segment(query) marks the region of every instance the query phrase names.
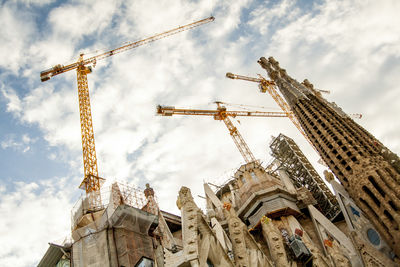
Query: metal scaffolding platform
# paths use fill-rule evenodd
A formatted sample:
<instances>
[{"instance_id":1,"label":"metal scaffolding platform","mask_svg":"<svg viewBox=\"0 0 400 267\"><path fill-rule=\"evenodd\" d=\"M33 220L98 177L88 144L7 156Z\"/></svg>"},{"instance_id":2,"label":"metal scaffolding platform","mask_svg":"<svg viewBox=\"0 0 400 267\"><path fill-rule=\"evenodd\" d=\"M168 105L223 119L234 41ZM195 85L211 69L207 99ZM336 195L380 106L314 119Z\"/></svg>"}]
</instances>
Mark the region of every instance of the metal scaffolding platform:
<instances>
[{"instance_id":1,"label":"metal scaffolding platform","mask_svg":"<svg viewBox=\"0 0 400 267\"><path fill-rule=\"evenodd\" d=\"M319 175L294 141L290 138L282 134L274 139L270 145L271 153L280 163L279 169L285 170L288 174L294 185L297 189L304 187L310 191L317 202L317 207L328 219L333 220L340 212L340 207L335 197Z\"/></svg>"}]
</instances>

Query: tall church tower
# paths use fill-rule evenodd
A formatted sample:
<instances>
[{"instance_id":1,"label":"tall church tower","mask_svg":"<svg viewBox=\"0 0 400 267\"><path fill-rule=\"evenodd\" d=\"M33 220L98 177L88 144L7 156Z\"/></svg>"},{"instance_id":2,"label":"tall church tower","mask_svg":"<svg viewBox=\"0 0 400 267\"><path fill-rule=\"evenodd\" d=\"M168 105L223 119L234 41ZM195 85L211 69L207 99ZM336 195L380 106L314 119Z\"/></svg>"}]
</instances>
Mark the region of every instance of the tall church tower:
<instances>
[{"instance_id":1,"label":"tall church tower","mask_svg":"<svg viewBox=\"0 0 400 267\"><path fill-rule=\"evenodd\" d=\"M398 257L400 257L400 175L398 166L399 158L389 150L377 139L347 116L336 104L328 102L313 87L306 79L302 84L290 77L285 70L279 67L279 63L271 57L267 60L263 56L258 62L267 72L270 78L274 81L296 116L305 132L318 151L322 158L340 181L351 197L373 223L380 234L392 248Z\"/></svg>"}]
</instances>

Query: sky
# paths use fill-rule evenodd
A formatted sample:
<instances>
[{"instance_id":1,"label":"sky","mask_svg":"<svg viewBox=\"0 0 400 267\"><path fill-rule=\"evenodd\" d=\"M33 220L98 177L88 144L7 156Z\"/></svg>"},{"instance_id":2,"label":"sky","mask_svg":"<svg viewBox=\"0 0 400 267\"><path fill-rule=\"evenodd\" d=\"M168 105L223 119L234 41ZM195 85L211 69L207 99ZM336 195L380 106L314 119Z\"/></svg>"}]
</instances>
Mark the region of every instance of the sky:
<instances>
[{"instance_id":1,"label":"sky","mask_svg":"<svg viewBox=\"0 0 400 267\"><path fill-rule=\"evenodd\" d=\"M400 2L396 0L373 1L357 0L335 1L280 0L194 1L181 0L69 1L37 0L4 1L0 2L0 259L0 266L35 266L47 250L48 243L61 240L70 233L70 216L72 208L83 192L79 188L83 172L76 73L72 71L55 77L43 84L39 77L40 72L57 64L67 64L76 61L80 53L90 56L129 41L135 41L213 15L215 22L133 49L98 62L92 74L88 74L99 174L106 179L106 186L118 179L141 189L147 183L154 187L161 209L180 215L175 203L180 186L189 186L199 206L203 206L203 182L223 183L244 162L223 123L209 117L155 116L155 109L158 104L186 108L215 108L214 100L251 106L252 110L280 111L269 95L260 93L255 83L224 78L226 72L256 77L257 73L268 77L256 61L262 56L274 56L292 77L300 81L306 78L317 88L331 91L325 98L335 102L347 113L360 113L364 116L358 122L396 153L400 152L399 120L400 108L400 34ZM265 164L271 161L269 147L270 137L283 133L296 141L320 174L325 168L317 163L318 156L287 118L249 118L233 120L255 156Z\"/></svg>"}]
</instances>

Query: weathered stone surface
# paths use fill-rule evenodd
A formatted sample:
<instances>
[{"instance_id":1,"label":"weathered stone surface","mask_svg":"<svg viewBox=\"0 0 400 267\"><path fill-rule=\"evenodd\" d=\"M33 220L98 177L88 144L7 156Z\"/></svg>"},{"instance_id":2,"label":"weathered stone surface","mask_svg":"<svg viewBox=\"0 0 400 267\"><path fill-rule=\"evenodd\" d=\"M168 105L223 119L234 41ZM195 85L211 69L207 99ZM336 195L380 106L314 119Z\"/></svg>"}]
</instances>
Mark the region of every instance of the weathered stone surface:
<instances>
[{"instance_id":1,"label":"weathered stone surface","mask_svg":"<svg viewBox=\"0 0 400 267\"><path fill-rule=\"evenodd\" d=\"M267 241L270 251L269 249L273 262L278 266L290 266L289 261L288 263L287 255L285 250L281 233L278 228L274 225L273 221L267 217L263 217L261 223L263 236Z\"/></svg>"},{"instance_id":2,"label":"weathered stone surface","mask_svg":"<svg viewBox=\"0 0 400 267\"><path fill-rule=\"evenodd\" d=\"M171 255L168 255L168 263L166 260L166 266L184 266L185 262L191 266L207 266L207 261L211 261L214 266L228 267L234 265L217 238L215 234L205 220L204 215L195 203L191 194L190 189L186 187L182 187L179 192L177 204L181 211L182 229L182 235L183 251L179 253L179 257L175 258Z\"/></svg>"}]
</instances>

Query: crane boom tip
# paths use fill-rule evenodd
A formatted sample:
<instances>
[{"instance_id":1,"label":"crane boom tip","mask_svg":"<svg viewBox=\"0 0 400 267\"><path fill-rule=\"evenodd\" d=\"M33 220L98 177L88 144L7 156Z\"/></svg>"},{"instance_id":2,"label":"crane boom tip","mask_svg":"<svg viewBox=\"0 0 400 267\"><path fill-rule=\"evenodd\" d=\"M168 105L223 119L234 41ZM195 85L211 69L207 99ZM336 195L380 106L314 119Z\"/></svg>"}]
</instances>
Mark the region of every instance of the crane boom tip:
<instances>
[{"instance_id":1,"label":"crane boom tip","mask_svg":"<svg viewBox=\"0 0 400 267\"><path fill-rule=\"evenodd\" d=\"M235 79L235 75L233 73L227 72L226 75L226 77L231 79Z\"/></svg>"}]
</instances>

